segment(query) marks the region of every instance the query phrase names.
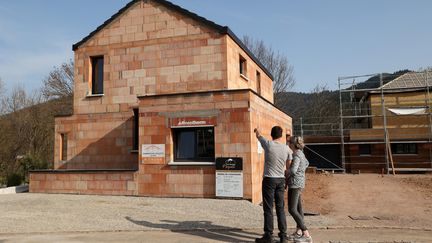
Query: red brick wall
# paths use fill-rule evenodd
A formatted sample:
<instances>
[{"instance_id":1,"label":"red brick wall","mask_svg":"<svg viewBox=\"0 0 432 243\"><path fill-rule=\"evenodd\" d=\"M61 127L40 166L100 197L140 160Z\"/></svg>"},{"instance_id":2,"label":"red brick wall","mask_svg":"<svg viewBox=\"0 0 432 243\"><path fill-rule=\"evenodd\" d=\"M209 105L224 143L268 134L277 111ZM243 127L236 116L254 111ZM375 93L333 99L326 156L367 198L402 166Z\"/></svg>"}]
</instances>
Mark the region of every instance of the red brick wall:
<instances>
[{"instance_id":1,"label":"red brick wall","mask_svg":"<svg viewBox=\"0 0 432 243\"><path fill-rule=\"evenodd\" d=\"M215 198L215 171L214 166L174 166L165 164L161 165L153 164L141 164L137 180L138 186L138 195L165 197L198 197Z\"/></svg>"},{"instance_id":2,"label":"red brick wall","mask_svg":"<svg viewBox=\"0 0 432 243\"><path fill-rule=\"evenodd\" d=\"M132 147L132 127L133 123L132 121L133 111L120 113L88 114L74 115L70 117L62 117L56 118L55 133L54 169L138 169L138 157L137 153L131 153ZM65 132L68 136L67 153L67 161L61 161L60 156L60 143L61 141L60 134Z\"/></svg>"},{"instance_id":3,"label":"red brick wall","mask_svg":"<svg viewBox=\"0 0 432 243\"><path fill-rule=\"evenodd\" d=\"M288 130L292 130L292 119L288 115L277 109L272 105L256 95L251 95L251 129L255 128L259 128L262 135L267 139L271 139L270 133L272 127L278 125L282 127L285 135ZM257 140L255 134L251 134L251 154L252 158L251 169L251 174L255 176L251 177L252 202L261 202L262 198L261 192L261 188L264 164L264 151L262 154L258 154L258 149Z\"/></svg>"},{"instance_id":4,"label":"red brick wall","mask_svg":"<svg viewBox=\"0 0 432 243\"><path fill-rule=\"evenodd\" d=\"M273 90L273 83L271 79L252 59L243 49L239 47L237 43L230 37L226 35L227 51L227 65L228 81L229 89L251 89L258 93L263 97L269 101L274 103ZM246 75L240 75L239 60L240 54L246 61ZM260 86L258 83L256 72L258 71L260 73L261 79Z\"/></svg>"},{"instance_id":5,"label":"red brick wall","mask_svg":"<svg viewBox=\"0 0 432 243\"><path fill-rule=\"evenodd\" d=\"M78 194L111 195L136 195L136 184L134 180L134 172L73 172L70 171L66 172L30 172L30 192L35 193L55 193Z\"/></svg>"},{"instance_id":6,"label":"red brick wall","mask_svg":"<svg viewBox=\"0 0 432 243\"><path fill-rule=\"evenodd\" d=\"M121 104L136 105L138 95L185 92L194 91L217 90L227 88L226 44L224 36L203 24L153 1L146 2L142 1L132 6L89 40L80 46L75 52L75 83L74 114L101 112L113 112L126 111L128 107ZM90 81L90 57L104 55L104 97L85 98L91 86Z\"/></svg>"},{"instance_id":7,"label":"red brick wall","mask_svg":"<svg viewBox=\"0 0 432 243\"><path fill-rule=\"evenodd\" d=\"M140 99L140 144L165 144L165 158L156 160L140 158L138 182L138 193L142 195L163 196L215 197L215 172L214 165L199 165L195 166L175 165L167 165L175 159L173 155L174 147L170 123L179 117L198 117L209 118L217 122L214 128L215 136L215 157L222 157L236 156L243 157L245 167L244 174L250 174L247 164L250 163L250 132L248 108L249 90L241 90L243 91L212 92L163 96L145 97ZM245 198L250 198L250 181L244 181Z\"/></svg>"},{"instance_id":8,"label":"red brick wall","mask_svg":"<svg viewBox=\"0 0 432 243\"><path fill-rule=\"evenodd\" d=\"M253 129L259 122L263 129L270 131L271 127L275 125L280 125L284 128L291 129L291 119L272 105L249 90L233 90L224 92L209 92L197 94L185 94L165 96L144 97L140 99L140 144L165 144L165 158L155 159L140 158L138 182L138 194L143 195L172 196L215 197L215 187L214 166L199 165L195 166L169 165L173 160L174 143L170 125L172 120L180 117L201 116L205 118L213 118L217 122L214 127L215 135L215 157L243 157L244 198L259 203L261 190L260 186L262 175L263 160L258 161L256 139L253 135Z\"/></svg>"}]
</instances>

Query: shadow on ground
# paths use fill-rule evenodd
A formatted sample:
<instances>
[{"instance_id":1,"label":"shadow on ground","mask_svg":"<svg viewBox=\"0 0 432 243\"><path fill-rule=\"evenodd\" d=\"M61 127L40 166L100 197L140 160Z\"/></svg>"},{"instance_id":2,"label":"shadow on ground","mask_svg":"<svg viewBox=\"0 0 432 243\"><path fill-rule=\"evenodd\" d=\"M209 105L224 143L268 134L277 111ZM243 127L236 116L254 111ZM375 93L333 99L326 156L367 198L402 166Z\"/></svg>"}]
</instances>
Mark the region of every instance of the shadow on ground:
<instances>
[{"instance_id":1,"label":"shadow on ground","mask_svg":"<svg viewBox=\"0 0 432 243\"><path fill-rule=\"evenodd\" d=\"M126 219L131 222L138 225L150 228L159 229L164 229L173 232L202 237L207 239L228 242L254 242L255 238L260 237L260 235L254 232L249 232L241 229L231 228L225 226L213 224L211 221L183 221L165 220L161 220L162 223L154 223L146 221L141 221L133 219L127 216Z\"/></svg>"}]
</instances>

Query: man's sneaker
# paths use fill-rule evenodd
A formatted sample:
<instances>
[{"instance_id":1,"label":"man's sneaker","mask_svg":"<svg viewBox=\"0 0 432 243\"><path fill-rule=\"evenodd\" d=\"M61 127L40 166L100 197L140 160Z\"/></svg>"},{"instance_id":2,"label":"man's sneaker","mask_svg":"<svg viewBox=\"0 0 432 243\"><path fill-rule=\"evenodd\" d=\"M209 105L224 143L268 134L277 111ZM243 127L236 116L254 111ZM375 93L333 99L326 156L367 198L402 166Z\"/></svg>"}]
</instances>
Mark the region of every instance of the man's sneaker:
<instances>
[{"instance_id":1,"label":"man's sneaker","mask_svg":"<svg viewBox=\"0 0 432 243\"><path fill-rule=\"evenodd\" d=\"M287 240L293 242L297 239L301 238L303 236L301 235L296 232L294 233L290 235L289 234Z\"/></svg>"},{"instance_id":2,"label":"man's sneaker","mask_svg":"<svg viewBox=\"0 0 432 243\"><path fill-rule=\"evenodd\" d=\"M278 242L283 243L288 243L288 237L286 233L279 233L278 235L280 239L280 241Z\"/></svg>"},{"instance_id":3,"label":"man's sneaker","mask_svg":"<svg viewBox=\"0 0 432 243\"><path fill-rule=\"evenodd\" d=\"M312 243L312 238L311 236L307 237L303 235L304 236L302 236L299 238L295 239L295 241L293 242L300 243Z\"/></svg>"},{"instance_id":4,"label":"man's sneaker","mask_svg":"<svg viewBox=\"0 0 432 243\"><path fill-rule=\"evenodd\" d=\"M266 234L265 234L260 238L256 238L255 241L257 243L273 243L273 239L272 235Z\"/></svg>"},{"instance_id":5,"label":"man's sneaker","mask_svg":"<svg viewBox=\"0 0 432 243\"><path fill-rule=\"evenodd\" d=\"M288 237L281 237L280 239L280 243L288 243L289 242Z\"/></svg>"}]
</instances>

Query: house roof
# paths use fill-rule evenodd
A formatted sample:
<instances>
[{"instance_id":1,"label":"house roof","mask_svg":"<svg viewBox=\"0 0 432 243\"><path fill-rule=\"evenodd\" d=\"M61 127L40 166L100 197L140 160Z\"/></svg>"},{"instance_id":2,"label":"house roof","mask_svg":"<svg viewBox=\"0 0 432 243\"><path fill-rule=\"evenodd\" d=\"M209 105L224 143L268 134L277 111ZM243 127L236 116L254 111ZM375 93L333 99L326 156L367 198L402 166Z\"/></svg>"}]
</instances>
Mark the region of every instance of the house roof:
<instances>
[{"instance_id":1,"label":"house roof","mask_svg":"<svg viewBox=\"0 0 432 243\"><path fill-rule=\"evenodd\" d=\"M216 23L198 15L168 1L164 0L146 0L149 1L154 1L168 8L178 12L187 16L213 29L221 34L225 34L231 37L252 59L273 81L274 78L270 72L259 60L229 28L228 26L223 26L216 24ZM77 50L80 46L90 39L106 26L111 23L128 9L136 3L144 0L133 0L130 2L107 20L95 30L78 42L72 46L73 51Z\"/></svg>"},{"instance_id":2,"label":"house roof","mask_svg":"<svg viewBox=\"0 0 432 243\"><path fill-rule=\"evenodd\" d=\"M425 88L429 86L432 86L432 74L428 74L427 72L409 72L393 80L382 86L383 90L396 89L418 88Z\"/></svg>"}]
</instances>

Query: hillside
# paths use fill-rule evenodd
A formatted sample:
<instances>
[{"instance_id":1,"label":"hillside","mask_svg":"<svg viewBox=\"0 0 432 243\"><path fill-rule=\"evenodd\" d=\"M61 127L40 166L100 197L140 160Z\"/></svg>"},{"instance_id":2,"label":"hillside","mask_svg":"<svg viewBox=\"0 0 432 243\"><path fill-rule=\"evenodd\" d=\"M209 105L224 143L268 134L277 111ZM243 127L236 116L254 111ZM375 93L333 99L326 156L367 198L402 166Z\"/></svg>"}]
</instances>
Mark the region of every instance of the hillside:
<instances>
[{"instance_id":1,"label":"hillside","mask_svg":"<svg viewBox=\"0 0 432 243\"><path fill-rule=\"evenodd\" d=\"M54 118L57 116L63 116L72 114L72 98L65 98L48 101L24 108L14 112L6 114L0 117L0 184L10 185L15 184L19 184L27 179L27 171L33 169L41 169L50 168L54 157L53 153L54 145Z\"/></svg>"}]
</instances>

